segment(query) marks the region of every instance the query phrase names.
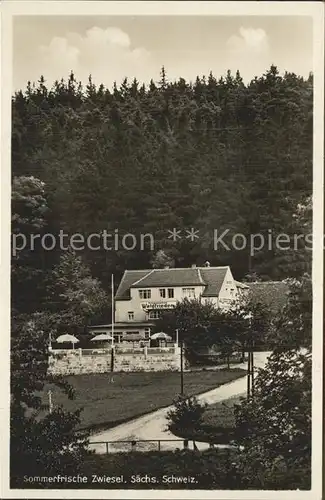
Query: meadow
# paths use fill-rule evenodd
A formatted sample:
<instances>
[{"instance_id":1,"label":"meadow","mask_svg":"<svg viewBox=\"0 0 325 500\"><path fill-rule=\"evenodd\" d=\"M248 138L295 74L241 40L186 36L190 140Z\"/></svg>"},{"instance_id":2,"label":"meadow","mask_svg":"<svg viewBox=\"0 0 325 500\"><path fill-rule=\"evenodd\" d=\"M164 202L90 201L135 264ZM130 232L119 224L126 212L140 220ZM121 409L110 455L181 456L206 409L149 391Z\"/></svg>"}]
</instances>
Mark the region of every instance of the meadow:
<instances>
[{"instance_id":1,"label":"meadow","mask_svg":"<svg viewBox=\"0 0 325 500\"><path fill-rule=\"evenodd\" d=\"M66 394L56 386L46 386L42 394L44 404L48 401L47 391L51 389L53 406L62 405L65 410L72 411L82 408L79 428L95 431L109 428L131 419L172 404L173 400L180 392L180 372L138 372L136 373L110 373L69 376L64 378L74 389L74 399L69 400ZM245 371L241 369L221 370L216 371L184 372L184 392L188 395L196 395L208 391L245 375Z\"/></svg>"}]
</instances>

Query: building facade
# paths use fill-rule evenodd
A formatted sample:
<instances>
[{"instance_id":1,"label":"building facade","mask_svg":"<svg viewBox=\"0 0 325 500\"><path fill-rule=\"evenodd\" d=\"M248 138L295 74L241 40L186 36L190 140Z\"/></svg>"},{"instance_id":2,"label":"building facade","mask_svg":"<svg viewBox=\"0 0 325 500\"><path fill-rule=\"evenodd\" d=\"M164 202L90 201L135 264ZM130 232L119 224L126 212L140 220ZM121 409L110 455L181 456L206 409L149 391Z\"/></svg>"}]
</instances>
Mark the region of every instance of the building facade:
<instances>
[{"instance_id":1,"label":"building facade","mask_svg":"<svg viewBox=\"0 0 325 500\"><path fill-rule=\"evenodd\" d=\"M207 302L213 303L215 307L227 310L239 296L247 290L247 286L235 280L228 266L220 267L211 267L207 265L203 267L154 269L148 270L126 270L122 278L115 295L115 319L113 327L115 341L120 342L149 341L151 330L162 311L173 309L177 303L185 299L200 299L202 303ZM112 325L98 325L89 329L93 333L112 332Z\"/></svg>"}]
</instances>

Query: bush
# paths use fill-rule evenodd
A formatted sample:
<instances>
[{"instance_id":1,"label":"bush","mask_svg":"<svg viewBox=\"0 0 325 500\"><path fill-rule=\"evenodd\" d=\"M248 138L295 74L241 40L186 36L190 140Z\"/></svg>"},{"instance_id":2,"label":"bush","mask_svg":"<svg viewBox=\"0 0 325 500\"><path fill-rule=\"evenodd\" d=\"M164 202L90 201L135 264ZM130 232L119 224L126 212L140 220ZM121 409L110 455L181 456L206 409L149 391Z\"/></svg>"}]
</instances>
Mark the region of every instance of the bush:
<instances>
[{"instance_id":1,"label":"bush","mask_svg":"<svg viewBox=\"0 0 325 500\"><path fill-rule=\"evenodd\" d=\"M207 408L207 404L201 404L195 396L179 395L174 401L174 407L167 414L168 425L168 429L174 432L180 431L186 428L193 431L198 429L202 425L203 421L203 416Z\"/></svg>"},{"instance_id":2,"label":"bush","mask_svg":"<svg viewBox=\"0 0 325 500\"><path fill-rule=\"evenodd\" d=\"M171 489L214 490L218 489L229 490L249 490L264 489L285 490L310 489L310 481L308 482L309 471L296 464L286 467L279 463L271 469L260 469L256 475L247 474L242 462L244 452L232 449L214 449L205 451L181 450L173 452L163 451L121 453L105 455L89 455L84 458L80 473L88 477L87 483L58 483L54 488L107 489ZM120 484L106 482L92 483L92 473L101 476L117 476L122 475L124 482ZM177 478L192 477L194 482L185 483L177 481ZM164 476L176 478L176 482L164 482ZM46 484L42 487L53 488L53 485ZM36 488L30 482L26 487ZM141 479L141 481L134 481L131 477Z\"/></svg>"}]
</instances>

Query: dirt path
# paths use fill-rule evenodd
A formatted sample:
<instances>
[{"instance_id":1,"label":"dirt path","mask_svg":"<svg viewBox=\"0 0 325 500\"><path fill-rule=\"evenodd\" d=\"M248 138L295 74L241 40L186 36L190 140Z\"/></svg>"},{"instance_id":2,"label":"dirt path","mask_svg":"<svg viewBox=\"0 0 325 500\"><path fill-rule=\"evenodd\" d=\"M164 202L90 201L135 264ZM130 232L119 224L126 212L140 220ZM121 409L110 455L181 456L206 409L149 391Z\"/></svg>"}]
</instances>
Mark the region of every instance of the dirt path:
<instances>
[{"instance_id":1,"label":"dirt path","mask_svg":"<svg viewBox=\"0 0 325 500\"><path fill-rule=\"evenodd\" d=\"M163 408L110 429L91 436L90 443L102 441L119 441L122 443L109 444L109 451L129 451L131 446L129 443L123 443L120 441L142 440L157 440L172 439L173 442L161 443L161 450L181 448L183 439L179 438L166 429L166 415L170 407ZM228 383L220 386L198 396L198 400L211 404L225 400L234 396L245 394L247 381L245 376ZM263 367L270 352L254 353L254 361L257 368ZM152 449L157 450L157 443L140 443L136 448L145 451ZM106 445L102 444L91 444L90 448L95 450L98 453L106 453ZM196 443L199 449L208 448L208 443ZM246 363L241 365L233 365L237 368L247 368Z\"/></svg>"}]
</instances>

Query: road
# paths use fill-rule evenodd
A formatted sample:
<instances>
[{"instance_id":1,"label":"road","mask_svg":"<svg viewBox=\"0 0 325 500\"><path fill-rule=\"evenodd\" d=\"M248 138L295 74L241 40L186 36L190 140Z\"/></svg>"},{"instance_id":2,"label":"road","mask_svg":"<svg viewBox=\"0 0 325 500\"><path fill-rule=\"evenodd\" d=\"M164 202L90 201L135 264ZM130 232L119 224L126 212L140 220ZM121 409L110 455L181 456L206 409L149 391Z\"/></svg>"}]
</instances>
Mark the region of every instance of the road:
<instances>
[{"instance_id":1,"label":"road","mask_svg":"<svg viewBox=\"0 0 325 500\"><path fill-rule=\"evenodd\" d=\"M172 434L167 428L166 414L170 410L171 406L154 411L141 417L136 418L125 423L91 436L90 443L105 441L120 441L120 443L113 443L108 445L108 451L114 452L130 450L130 444L121 442L121 441L144 440L156 440L172 439L174 442L161 442L161 450L171 450L183 447L182 439ZM210 404L216 403L238 395L244 395L247 389L247 378L245 376L213 389L198 396L198 400ZM264 367L268 356L270 352L260 352L254 354L254 363L257 368ZM148 451L151 449L157 450L157 443L139 443L136 450ZM106 453L106 445L102 444L90 444L90 448L98 453ZM208 443L195 443L200 450L208 447ZM247 363L233 366L239 368L247 369Z\"/></svg>"}]
</instances>

